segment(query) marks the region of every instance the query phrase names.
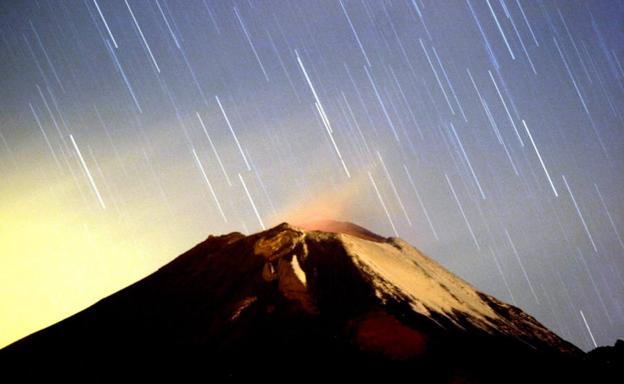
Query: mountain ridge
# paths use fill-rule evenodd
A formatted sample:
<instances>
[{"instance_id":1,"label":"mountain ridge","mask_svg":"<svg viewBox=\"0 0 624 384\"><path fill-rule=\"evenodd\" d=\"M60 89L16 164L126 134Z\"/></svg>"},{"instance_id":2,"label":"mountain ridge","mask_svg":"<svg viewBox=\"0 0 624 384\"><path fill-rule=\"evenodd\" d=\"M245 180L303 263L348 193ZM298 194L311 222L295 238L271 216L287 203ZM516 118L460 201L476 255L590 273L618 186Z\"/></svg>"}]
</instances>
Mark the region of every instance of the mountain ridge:
<instances>
[{"instance_id":1,"label":"mountain ridge","mask_svg":"<svg viewBox=\"0 0 624 384\"><path fill-rule=\"evenodd\" d=\"M401 239L382 237L352 223L325 221L300 226L284 223L247 237L239 232L209 237L152 274L71 317L21 340L0 351L0 357L53 354L72 358L108 354L116 356L114 366L123 364L128 354L157 355L175 361L180 350L187 359L182 364L198 358L210 366L212 377L231 378L247 377L246 367L283 362L293 374L303 362L313 362L319 377L335 372L363 377L400 377L416 369L432 382L497 382L506 371L515 370L518 377L508 377L505 381L551 378L579 378L586 373L584 353L549 330L523 311L478 291ZM542 368L541 376L518 369L528 363Z\"/></svg>"}]
</instances>

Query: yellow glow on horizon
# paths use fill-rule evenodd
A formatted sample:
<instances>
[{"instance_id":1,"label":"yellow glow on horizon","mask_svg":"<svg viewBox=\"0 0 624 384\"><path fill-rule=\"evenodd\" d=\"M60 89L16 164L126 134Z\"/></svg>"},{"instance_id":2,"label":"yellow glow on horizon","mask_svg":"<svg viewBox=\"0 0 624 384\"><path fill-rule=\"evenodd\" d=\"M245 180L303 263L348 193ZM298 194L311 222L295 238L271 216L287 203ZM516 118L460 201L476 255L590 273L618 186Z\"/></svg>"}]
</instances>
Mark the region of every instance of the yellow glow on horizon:
<instances>
[{"instance_id":1,"label":"yellow glow on horizon","mask_svg":"<svg viewBox=\"0 0 624 384\"><path fill-rule=\"evenodd\" d=\"M164 263L164 257L175 257L172 245L167 247L156 241L137 241L137 236L131 236L128 232L130 225L125 225L109 212L85 213L84 204L79 204L63 193L70 187L61 183L40 188L39 184L31 178L20 185L22 193L11 195L5 192L0 203L0 348L42 328L61 320L89 306L104 297L132 283L150 273Z\"/></svg>"},{"instance_id":2,"label":"yellow glow on horizon","mask_svg":"<svg viewBox=\"0 0 624 384\"><path fill-rule=\"evenodd\" d=\"M241 220L251 209L238 184L226 191L233 194L227 206L230 220L226 223L218 214L205 184L192 159L158 159L157 163L166 165L157 170L167 192L165 197L159 194L158 186L143 175L150 172L144 156L127 145L118 147L119 157L97 157L99 165L105 172L101 176L87 148L84 153L106 205L105 210L99 203L76 158L69 158L74 174L69 174L69 168L60 171L52 161L45 165L27 157L21 169L29 174L15 172L5 183L0 183L0 309L0 348L86 308L103 298L141 279L210 235L236 231L257 230L253 219ZM268 208L263 213L267 227L286 221L293 223L322 218L349 219L358 208L354 206L359 190L370 187L366 178L354 173L349 180L330 189L308 190L309 199L301 199L295 189L281 191L285 204L277 207L277 215L270 215ZM335 166L333 157L316 161L317 175ZM168 146L169 138L164 135L151 137L151 142L157 148ZM222 152L223 159L237 158L238 151ZM221 177L219 170L213 170L215 179ZM263 196L259 193L253 197L261 201ZM256 181L250 176L250 187ZM86 149L85 141L78 141ZM252 141L244 136L240 140Z\"/></svg>"}]
</instances>

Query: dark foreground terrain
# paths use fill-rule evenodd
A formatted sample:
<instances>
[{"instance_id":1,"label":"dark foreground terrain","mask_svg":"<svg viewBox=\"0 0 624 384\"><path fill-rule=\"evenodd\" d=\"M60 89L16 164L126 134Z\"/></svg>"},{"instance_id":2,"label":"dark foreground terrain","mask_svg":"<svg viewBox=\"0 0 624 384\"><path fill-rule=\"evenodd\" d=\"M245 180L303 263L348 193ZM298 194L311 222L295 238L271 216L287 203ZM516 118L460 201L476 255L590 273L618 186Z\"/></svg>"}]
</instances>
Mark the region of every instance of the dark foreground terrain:
<instances>
[{"instance_id":1,"label":"dark foreground terrain","mask_svg":"<svg viewBox=\"0 0 624 384\"><path fill-rule=\"evenodd\" d=\"M400 239L382 237L350 223L324 221L294 226L285 223L263 232L247 236L237 232L209 238L144 279L104 299L81 312L0 350L0 365L4 374L19 374L17 382L36 376L86 381L135 377L146 380L173 376L176 380L243 380L296 381L316 379L374 380L447 383L622 382L623 342L587 354L563 340L521 310L478 291Z\"/></svg>"}]
</instances>

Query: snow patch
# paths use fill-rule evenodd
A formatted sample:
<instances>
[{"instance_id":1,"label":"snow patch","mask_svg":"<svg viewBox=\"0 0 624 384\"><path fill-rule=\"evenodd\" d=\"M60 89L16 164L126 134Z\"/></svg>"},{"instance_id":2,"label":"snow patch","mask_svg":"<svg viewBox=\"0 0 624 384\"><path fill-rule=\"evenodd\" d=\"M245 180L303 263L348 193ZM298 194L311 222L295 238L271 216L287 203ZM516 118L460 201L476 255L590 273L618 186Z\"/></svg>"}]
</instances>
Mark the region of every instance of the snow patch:
<instances>
[{"instance_id":1,"label":"snow patch","mask_svg":"<svg viewBox=\"0 0 624 384\"><path fill-rule=\"evenodd\" d=\"M475 325L485 329L495 327L490 320L499 317L488 304L482 300L477 291L467 283L446 270L436 262L424 256L417 250L407 243L399 239L393 239L389 242L383 243L370 241L340 233L339 237L344 244L346 251L363 270L369 271L375 288L387 296L398 298L402 294L407 295L414 310L426 316L430 316L432 311L442 314L450 320L456 322L452 313L459 312L469 315L469 320Z\"/></svg>"}]
</instances>

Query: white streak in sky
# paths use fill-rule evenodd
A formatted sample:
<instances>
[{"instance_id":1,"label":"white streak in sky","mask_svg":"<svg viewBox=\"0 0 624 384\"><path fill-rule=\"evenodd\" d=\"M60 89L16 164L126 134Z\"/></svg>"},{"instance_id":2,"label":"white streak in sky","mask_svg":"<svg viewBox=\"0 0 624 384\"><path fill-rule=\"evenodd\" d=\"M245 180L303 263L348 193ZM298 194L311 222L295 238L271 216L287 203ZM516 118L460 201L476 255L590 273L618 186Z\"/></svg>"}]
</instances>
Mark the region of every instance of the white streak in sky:
<instances>
[{"instance_id":1,"label":"white streak in sky","mask_svg":"<svg viewBox=\"0 0 624 384\"><path fill-rule=\"evenodd\" d=\"M540 153L526 124L524 120L522 120L522 123L528 135L542 167L547 177L553 191L556 197L558 197L558 194L553 183L546 167L543 161Z\"/></svg>"},{"instance_id":2,"label":"white streak in sky","mask_svg":"<svg viewBox=\"0 0 624 384\"><path fill-rule=\"evenodd\" d=\"M403 166L404 170L413 189L416 194L417 199L423 211L427 221L434 236L436 240L440 240L439 239L438 235L434 227L427 210L424 205L419 192L411 175L408 170L407 166L404 163Z\"/></svg>"},{"instance_id":3,"label":"white streak in sky","mask_svg":"<svg viewBox=\"0 0 624 384\"><path fill-rule=\"evenodd\" d=\"M331 125L321 105L316 102L315 101L315 106L321 118L321 120L327 132L331 135L333 132Z\"/></svg>"},{"instance_id":4,"label":"white streak in sky","mask_svg":"<svg viewBox=\"0 0 624 384\"><path fill-rule=\"evenodd\" d=\"M584 110L588 115L589 117L590 113L587 106L583 96L582 95L574 77L564 56L555 37L553 35L553 42L554 42L558 52L563 62L567 72L573 84L575 90L580 100Z\"/></svg>"},{"instance_id":5,"label":"white streak in sky","mask_svg":"<svg viewBox=\"0 0 624 384\"><path fill-rule=\"evenodd\" d=\"M303 63L299 55L297 50L295 48L294 52L296 56L299 65L310 88L316 101L322 109L322 105L316 92L316 90L313 85L310 79Z\"/></svg>"},{"instance_id":6,"label":"white streak in sky","mask_svg":"<svg viewBox=\"0 0 624 384\"><path fill-rule=\"evenodd\" d=\"M215 156L229 186L233 186L232 185L231 181L225 169L221 159L211 138L199 113L200 112L196 112L196 114L204 132L208 140L212 150Z\"/></svg>"},{"instance_id":7,"label":"white streak in sky","mask_svg":"<svg viewBox=\"0 0 624 384\"><path fill-rule=\"evenodd\" d=\"M384 103L378 91L374 81L371 75L366 66L364 66L365 72L372 86L375 93L377 99L387 120L389 125L392 130L394 136L397 143L400 143L400 140L396 131L394 124L390 118Z\"/></svg>"},{"instance_id":8,"label":"white streak in sky","mask_svg":"<svg viewBox=\"0 0 624 384\"><path fill-rule=\"evenodd\" d=\"M595 252L598 252L597 247L591 234L584 218L582 214L574 196L564 175L562 175L563 180L566 187L570 195L576 210L581 220L583 226L588 236L593 248Z\"/></svg>"},{"instance_id":9,"label":"white streak in sky","mask_svg":"<svg viewBox=\"0 0 624 384\"><path fill-rule=\"evenodd\" d=\"M522 147L524 147L524 143L518 131L515 123L511 115L504 99L495 80L495 79L490 70L488 70L488 72L497 92L498 95L503 105L507 115L514 129L514 131Z\"/></svg>"},{"instance_id":10,"label":"white streak in sky","mask_svg":"<svg viewBox=\"0 0 624 384\"><path fill-rule=\"evenodd\" d=\"M508 282L504 274L501 266L498 260L494 251L490 246L489 248L490 252L493 258L498 271L502 278L504 284L510 296L513 305L517 305L514 297Z\"/></svg>"},{"instance_id":11,"label":"white streak in sky","mask_svg":"<svg viewBox=\"0 0 624 384\"><path fill-rule=\"evenodd\" d=\"M601 204L607 215L610 222L612 228L616 235L620 245L624 250L624 242L623 242L618 230L610 213L610 212L607 207L601 192L600 191L596 183L594 183L594 186L597 192L600 199Z\"/></svg>"},{"instance_id":12,"label":"white streak in sky","mask_svg":"<svg viewBox=\"0 0 624 384\"><path fill-rule=\"evenodd\" d=\"M420 44L426 56L428 62L435 76L435 78L440 88L449 107L453 115L455 115L455 112L451 104L447 94L442 84L438 74L423 43L422 39L419 39Z\"/></svg>"},{"instance_id":13,"label":"white streak in sky","mask_svg":"<svg viewBox=\"0 0 624 384\"><path fill-rule=\"evenodd\" d=\"M238 172L238 176L244 189L249 200L251 204L255 214L263 230L266 229L266 228L260 216L256 206L251 196L243 178L241 174L239 173Z\"/></svg>"},{"instance_id":14,"label":"white streak in sky","mask_svg":"<svg viewBox=\"0 0 624 384\"><path fill-rule=\"evenodd\" d=\"M110 54L118 70L121 75L125 85L129 92L136 106L138 111L142 114L142 109L135 94L131 85L114 51L110 45L110 41L106 40L106 44Z\"/></svg>"},{"instance_id":15,"label":"white streak in sky","mask_svg":"<svg viewBox=\"0 0 624 384\"><path fill-rule=\"evenodd\" d=\"M539 46L539 44L537 40L533 30L521 5L519 1L520 0L516 0L516 2L520 10L524 20L527 26L536 45L537 46Z\"/></svg>"},{"instance_id":16,"label":"white streak in sky","mask_svg":"<svg viewBox=\"0 0 624 384\"><path fill-rule=\"evenodd\" d=\"M371 64L362 44L356 30L355 29L343 3L342 0L339 0L340 5L347 19L351 29L355 37L361 51L369 67L371 66Z\"/></svg>"},{"instance_id":17,"label":"white streak in sky","mask_svg":"<svg viewBox=\"0 0 624 384\"><path fill-rule=\"evenodd\" d=\"M511 56L514 61L515 57L513 52L503 31L496 15L491 5L489 0L486 0L487 4L492 15L495 21L499 31Z\"/></svg>"},{"instance_id":18,"label":"white streak in sky","mask_svg":"<svg viewBox=\"0 0 624 384\"><path fill-rule=\"evenodd\" d=\"M519 264L521 268L523 274L529 286L531 292L534 297L534 298L538 304L540 303L535 291L530 280L527 272L523 264L516 248L507 229L505 227L504 231L509 242L511 246L513 253Z\"/></svg>"},{"instance_id":19,"label":"white streak in sky","mask_svg":"<svg viewBox=\"0 0 624 384\"><path fill-rule=\"evenodd\" d=\"M219 97L215 94L215 98L222 113L224 117L228 127L230 131L233 136L237 146L243 158L245 163L248 170L251 170L251 167L237 137L237 136L234 131L229 119L221 103Z\"/></svg>"},{"instance_id":20,"label":"white streak in sky","mask_svg":"<svg viewBox=\"0 0 624 384\"><path fill-rule=\"evenodd\" d=\"M484 201L486 198L484 192L478 179L473 168L461 141L458 135L452 122L450 124L452 131L458 143L464 158L466 161L475 182L478 188L482 198Z\"/></svg>"},{"instance_id":21,"label":"white streak in sky","mask_svg":"<svg viewBox=\"0 0 624 384\"><path fill-rule=\"evenodd\" d=\"M466 122L468 121L460 102L457 96L453 86L449 78L446 70L437 52L436 48L433 46L431 46L437 61L442 70L444 76L448 84L454 98L458 106L463 117Z\"/></svg>"},{"instance_id":22,"label":"white streak in sky","mask_svg":"<svg viewBox=\"0 0 624 384\"><path fill-rule=\"evenodd\" d=\"M171 27L164 13L158 0L156 0L156 3L160 13L163 19L164 20L169 32L173 39L178 49L182 49L177 38L177 37Z\"/></svg>"},{"instance_id":23,"label":"white streak in sky","mask_svg":"<svg viewBox=\"0 0 624 384\"><path fill-rule=\"evenodd\" d=\"M221 32L221 31L217 23L212 11L206 2L206 0L203 0L203 3L215 28L216 31L220 36Z\"/></svg>"},{"instance_id":24,"label":"white streak in sky","mask_svg":"<svg viewBox=\"0 0 624 384\"><path fill-rule=\"evenodd\" d=\"M553 35L553 40L560 56L563 62L567 72L571 80L575 90L578 96L590 122L591 127L604 153L607 158L609 157L606 148L602 139L597 130L593 119L583 96L579 88L570 68L566 59L555 37Z\"/></svg>"},{"instance_id":25,"label":"white streak in sky","mask_svg":"<svg viewBox=\"0 0 624 384\"><path fill-rule=\"evenodd\" d=\"M37 114L36 113L31 103L29 102L29 106L32 113L40 130L49 149L59 169L63 169L62 168L54 150L44 129Z\"/></svg>"},{"instance_id":26,"label":"white streak in sky","mask_svg":"<svg viewBox=\"0 0 624 384\"><path fill-rule=\"evenodd\" d=\"M590 328L582 311L583 310L579 310L580 313L585 326L588 332L595 347L597 348L598 346L596 342L592 332Z\"/></svg>"},{"instance_id":27,"label":"white streak in sky","mask_svg":"<svg viewBox=\"0 0 624 384\"><path fill-rule=\"evenodd\" d=\"M348 178L352 177L351 176L350 173L342 156L341 152L340 152L331 132L331 127L329 123L329 121L318 104L315 103L315 104L320 115L327 130L329 137L344 170Z\"/></svg>"},{"instance_id":28,"label":"white streak in sky","mask_svg":"<svg viewBox=\"0 0 624 384\"><path fill-rule=\"evenodd\" d=\"M560 9L558 8L557 7L557 11L562 22L564 26L564 28L572 45L582 67L587 77L589 82L591 83L591 77L587 68L581 56L580 52L576 43L571 34L566 21L562 14Z\"/></svg>"},{"instance_id":29,"label":"white streak in sky","mask_svg":"<svg viewBox=\"0 0 624 384\"><path fill-rule=\"evenodd\" d=\"M510 153L497 126L495 119L494 119L486 102L482 98L481 102L489 122L499 142L503 147L506 155L516 175L519 176L518 170L514 163Z\"/></svg>"},{"instance_id":30,"label":"white streak in sky","mask_svg":"<svg viewBox=\"0 0 624 384\"><path fill-rule=\"evenodd\" d=\"M417 12L419 18L423 26L426 33L429 38L429 40L432 40L432 38L427 26L425 23L422 13L416 2L417 1L411 0L412 5L413 5Z\"/></svg>"},{"instance_id":31,"label":"white streak in sky","mask_svg":"<svg viewBox=\"0 0 624 384\"><path fill-rule=\"evenodd\" d=\"M70 133L70 139L77 154L78 154L79 158L84 170L101 206L104 209L106 209L106 206L95 183L90 171L72 135Z\"/></svg>"},{"instance_id":32,"label":"white streak in sky","mask_svg":"<svg viewBox=\"0 0 624 384\"><path fill-rule=\"evenodd\" d=\"M396 187L393 181L382 157L379 151L375 151L380 161L383 170L390 184L392 190L397 200L404 215L406 220L411 228L412 222L408 215L404 205L399 195Z\"/></svg>"},{"instance_id":33,"label":"white streak in sky","mask_svg":"<svg viewBox=\"0 0 624 384\"><path fill-rule=\"evenodd\" d=\"M261 69L265 78L268 83L269 79L266 71L263 65L254 45L252 41L245 25L238 11L237 7L233 7L234 11L237 18L241 26L249 44Z\"/></svg>"},{"instance_id":34,"label":"white streak in sky","mask_svg":"<svg viewBox=\"0 0 624 384\"><path fill-rule=\"evenodd\" d=\"M315 100L315 105L328 134L336 153L347 176L349 179L351 177L350 173L343 158L333 137L333 131L331 125L321 102L302 61L299 55L297 50L295 48L294 52L296 56L298 64L303 73L308 85L312 92Z\"/></svg>"},{"instance_id":35,"label":"white streak in sky","mask_svg":"<svg viewBox=\"0 0 624 384\"><path fill-rule=\"evenodd\" d=\"M450 188L454 198L460 210L462 216L467 226L473 240L476 246L479 251L481 249L476 237L464 211L462 206L455 191L451 182L447 174L445 173L445 177Z\"/></svg>"},{"instance_id":36,"label":"white streak in sky","mask_svg":"<svg viewBox=\"0 0 624 384\"><path fill-rule=\"evenodd\" d=\"M101 10L97 2L97 0L93 0L95 5L102 20L114 45L115 45L115 48L119 48L115 39Z\"/></svg>"},{"instance_id":37,"label":"white streak in sky","mask_svg":"<svg viewBox=\"0 0 624 384\"><path fill-rule=\"evenodd\" d=\"M63 93L65 93L65 89L59 77L55 67L50 58L40 38L39 34L35 28L32 22L29 19L29 23L34 33L38 43L54 76L58 83ZM46 84L48 84L47 82L46 80Z\"/></svg>"},{"instance_id":38,"label":"white streak in sky","mask_svg":"<svg viewBox=\"0 0 624 384\"><path fill-rule=\"evenodd\" d=\"M370 180L373 186L377 196L387 217L395 235L397 237L399 236L388 210L382 198L379 190L375 182L371 173L367 171Z\"/></svg>"},{"instance_id":39,"label":"white streak in sky","mask_svg":"<svg viewBox=\"0 0 624 384\"><path fill-rule=\"evenodd\" d=\"M518 30L514 21L513 22L513 18L509 17L509 21L510 20L515 33L527 58L527 59L534 74L537 75L537 72L535 67L531 58L524 42Z\"/></svg>"},{"instance_id":40,"label":"white streak in sky","mask_svg":"<svg viewBox=\"0 0 624 384\"><path fill-rule=\"evenodd\" d=\"M498 69L499 65L495 55L489 42L473 7L469 0L466 0L466 2L476 23L486 47L486 49L491 60L496 69Z\"/></svg>"},{"instance_id":41,"label":"white streak in sky","mask_svg":"<svg viewBox=\"0 0 624 384\"><path fill-rule=\"evenodd\" d=\"M298 92L294 85L290 74L287 69L285 64L272 36L271 35L268 29L265 29L268 38L272 48L274 52L277 57L281 67L288 81L291 88L297 99L300 104L301 100Z\"/></svg>"},{"instance_id":42,"label":"white streak in sky","mask_svg":"<svg viewBox=\"0 0 624 384\"><path fill-rule=\"evenodd\" d=\"M192 152L197 165L201 172L204 179L204 180L208 186L212 196L224 221L226 222L228 221L225 215L220 203L218 199L211 183L208 178L203 166L195 150L196 149L192 149Z\"/></svg>"},{"instance_id":43,"label":"white streak in sky","mask_svg":"<svg viewBox=\"0 0 624 384\"><path fill-rule=\"evenodd\" d=\"M129 1L125 0L124 1L130 13L136 27L146 47L152 61L155 66L158 73L160 73L160 69L157 63L149 45L146 40L140 27L128 2Z\"/></svg>"}]
</instances>

